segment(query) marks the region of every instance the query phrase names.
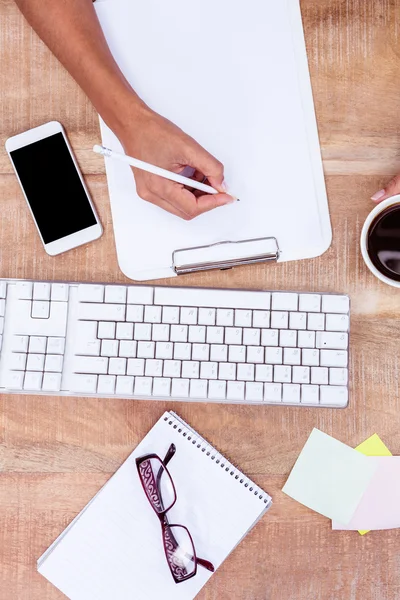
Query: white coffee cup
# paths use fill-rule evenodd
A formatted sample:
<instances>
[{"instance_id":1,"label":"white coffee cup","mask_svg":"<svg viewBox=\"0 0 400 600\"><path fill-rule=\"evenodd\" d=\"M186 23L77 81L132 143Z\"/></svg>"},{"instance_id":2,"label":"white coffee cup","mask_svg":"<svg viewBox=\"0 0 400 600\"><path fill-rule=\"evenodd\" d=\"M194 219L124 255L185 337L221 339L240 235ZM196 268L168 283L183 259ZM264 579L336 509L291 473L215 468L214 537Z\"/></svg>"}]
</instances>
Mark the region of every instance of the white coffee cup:
<instances>
[{"instance_id":1,"label":"white coffee cup","mask_svg":"<svg viewBox=\"0 0 400 600\"><path fill-rule=\"evenodd\" d=\"M381 273L372 262L368 252L368 234L372 224L377 217L389 207L397 204L400 210L400 195L396 195L378 204L371 212L368 216L364 224L361 235L361 250L364 261L372 273L383 282L396 288L400 288L400 282L392 279ZM399 245L400 247L400 240Z\"/></svg>"}]
</instances>

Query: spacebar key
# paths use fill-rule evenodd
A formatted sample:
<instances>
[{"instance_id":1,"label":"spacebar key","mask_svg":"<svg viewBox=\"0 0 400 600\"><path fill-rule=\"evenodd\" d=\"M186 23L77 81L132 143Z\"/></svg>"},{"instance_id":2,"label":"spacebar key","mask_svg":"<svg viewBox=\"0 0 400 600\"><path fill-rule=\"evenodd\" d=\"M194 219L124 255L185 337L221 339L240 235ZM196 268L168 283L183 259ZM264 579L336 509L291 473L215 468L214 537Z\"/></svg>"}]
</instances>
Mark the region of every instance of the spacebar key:
<instances>
[{"instance_id":1,"label":"spacebar key","mask_svg":"<svg viewBox=\"0 0 400 600\"><path fill-rule=\"evenodd\" d=\"M257 309L263 310L269 309L271 296L269 292L248 291L193 288L179 288L155 287L154 304L158 305L175 306L188 306L207 307L230 308Z\"/></svg>"}]
</instances>

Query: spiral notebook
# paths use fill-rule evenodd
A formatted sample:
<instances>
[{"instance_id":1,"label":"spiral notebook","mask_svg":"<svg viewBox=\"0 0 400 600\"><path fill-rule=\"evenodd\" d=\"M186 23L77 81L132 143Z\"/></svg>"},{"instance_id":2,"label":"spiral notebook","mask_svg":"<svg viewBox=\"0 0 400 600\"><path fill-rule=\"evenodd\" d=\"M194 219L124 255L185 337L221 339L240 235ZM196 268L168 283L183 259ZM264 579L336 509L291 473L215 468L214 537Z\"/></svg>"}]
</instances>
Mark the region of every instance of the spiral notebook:
<instances>
[{"instance_id":1,"label":"spiral notebook","mask_svg":"<svg viewBox=\"0 0 400 600\"><path fill-rule=\"evenodd\" d=\"M271 505L271 497L261 489L228 461L204 439L173 412L166 412L115 474L38 560L38 571L72 600L127 600L131 598L138 600L189 600L194 598L213 573L199 566L195 576L181 583L175 583L166 559L159 520L151 507L140 481L135 459L150 454L165 456L172 443L177 450L167 466L175 486L177 501L168 514L169 522L183 525L190 530L197 556L211 562L216 570ZM250 552L248 560L253 560Z\"/></svg>"}]
</instances>

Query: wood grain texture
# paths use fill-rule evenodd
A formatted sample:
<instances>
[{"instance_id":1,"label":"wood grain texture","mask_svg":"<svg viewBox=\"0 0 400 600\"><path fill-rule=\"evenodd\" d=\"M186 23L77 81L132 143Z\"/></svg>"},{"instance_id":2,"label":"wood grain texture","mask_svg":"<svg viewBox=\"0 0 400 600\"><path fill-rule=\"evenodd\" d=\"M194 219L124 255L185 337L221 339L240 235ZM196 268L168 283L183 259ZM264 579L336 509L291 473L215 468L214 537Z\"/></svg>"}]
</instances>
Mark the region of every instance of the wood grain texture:
<instances>
[{"instance_id":1,"label":"wood grain texture","mask_svg":"<svg viewBox=\"0 0 400 600\"><path fill-rule=\"evenodd\" d=\"M252 288L339 291L349 293L352 299L351 368L351 405L346 411L107 400L1 396L0 404L0 600L58 600L64 596L36 572L36 559L124 460L166 408L173 408L275 498L272 509L221 567L199 596L201 600L395 600L400 597L399 531L369 533L365 538L353 533L331 531L328 520L302 507L281 493L282 486L313 425L354 446L376 431L395 454L400 454L400 416L399 366L400 311L399 292L376 281L363 265L358 248L360 228L371 207L369 197L400 169L400 61L399 28L400 0L302 0L302 7L334 232L332 247L321 259L273 266L257 266L217 273L206 273L178 280L180 284ZM0 0L0 277L125 282L117 264L103 163L89 150L99 139L98 118L81 91L28 27L11 0ZM66 128L106 229L101 240L54 259L44 253L5 153L4 142L8 136L52 119L60 120Z\"/></svg>"}]
</instances>

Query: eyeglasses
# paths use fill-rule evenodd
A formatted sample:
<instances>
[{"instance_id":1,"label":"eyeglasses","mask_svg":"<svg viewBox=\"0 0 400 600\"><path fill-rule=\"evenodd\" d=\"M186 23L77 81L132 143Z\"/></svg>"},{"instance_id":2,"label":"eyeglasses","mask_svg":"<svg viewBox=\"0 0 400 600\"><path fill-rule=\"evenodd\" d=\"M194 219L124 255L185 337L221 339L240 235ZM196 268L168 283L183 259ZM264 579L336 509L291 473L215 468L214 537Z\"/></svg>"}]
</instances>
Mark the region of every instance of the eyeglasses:
<instances>
[{"instance_id":1,"label":"eyeglasses","mask_svg":"<svg viewBox=\"0 0 400 600\"><path fill-rule=\"evenodd\" d=\"M160 520L165 554L174 582L178 583L188 580L196 575L198 565L212 572L215 570L211 562L197 557L192 537L189 531L184 525L170 524L167 517L167 512L175 505L177 498L175 487L171 476L166 466L174 455L176 451L176 446L172 443L163 461L157 454L151 454L135 459L141 483L148 500Z\"/></svg>"}]
</instances>

